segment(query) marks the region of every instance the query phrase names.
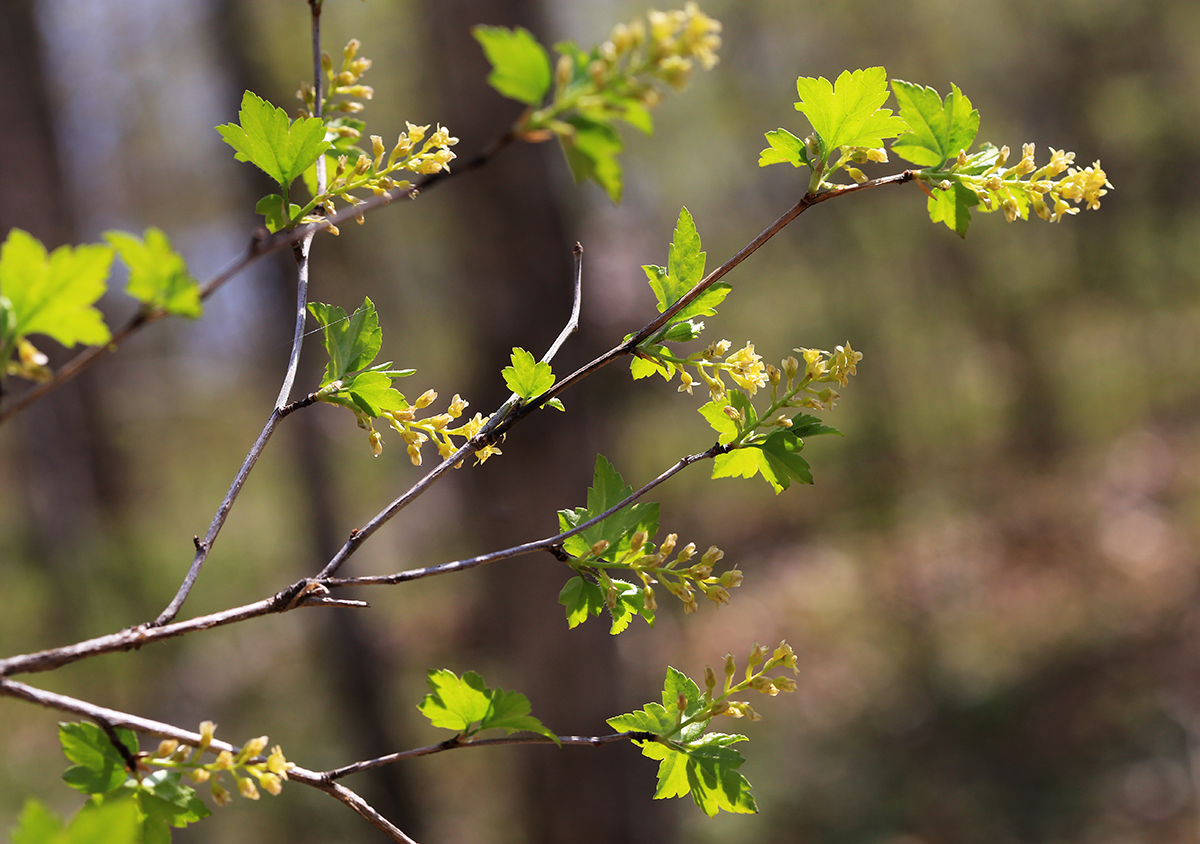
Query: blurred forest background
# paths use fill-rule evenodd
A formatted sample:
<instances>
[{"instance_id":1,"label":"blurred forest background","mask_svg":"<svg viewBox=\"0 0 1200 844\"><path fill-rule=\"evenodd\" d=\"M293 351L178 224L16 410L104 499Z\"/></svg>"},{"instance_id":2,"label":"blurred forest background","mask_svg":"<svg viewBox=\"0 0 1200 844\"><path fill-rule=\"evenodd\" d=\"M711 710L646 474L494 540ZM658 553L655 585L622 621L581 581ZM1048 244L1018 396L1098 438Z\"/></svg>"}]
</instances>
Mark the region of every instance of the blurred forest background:
<instances>
[{"instance_id":1,"label":"blurred forest background","mask_svg":"<svg viewBox=\"0 0 1200 844\"><path fill-rule=\"evenodd\" d=\"M538 716L560 733L604 734L604 718L657 699L668 663L695 677L725 654L787 637L801 657L797 694L753 701L766 720L721 726L750 734L745 767L762 813L706 820L688 801L651 801L656 767L629 746L468 750L410 761L348 782L422 842L1014 842L1193 842L1200 832L1200 21L1195 0L997 0L993 3L709 0L701 7L726 25L720 64L656 110L654 138L627 133L625 202L615 209L593 185L574 187L556 145L527 145L315 244L312 298L352 309L368 294L380 306L385 358L419 371L399 388L462 395L484 413L505 397L498 373L514 344L542 353L569 314L570 246L585 245L583 326L554 363L562 373L608 348L654 313L640 264L662 263L680 205L692 210L713 267L735 252L799 197L804 180L788 168L755 166L767 129L808 130L793 108L795 78L876 65L945 93L954 81L983 113L979 141L1075 149L1082 165L1099 158L1115 187L1101 209L1051 225L978 214L966 241L929 221L915 185L857 194L809 211L729 277L735 289L705 335L752 342L768 361L850 340L866 357L829 421L847 434L809 444L817 484L774 496L763 482L709 481L702 465L655 491L665 527L703 548L715 542L747 577L731 603L611 638L600 621L569 632L555 598L568 572L546 555L366 594L371 611L308 611L243 624L29 678L42 686L187 727L212 718L228 741L265 733L313 770L443 739L417 712L427 668L478 669L491 684L528 693ZM163 321L0 430L0 654L70 643L153 618L170 599L237 466L269 413L288 354L293 269L285 257L260 263L212 297L200 322ZM246 87L289 109L307 69L308 4L297 0L7 0L0 21L0 67L8 84L0 156L0 232L19 225L50 245L96 241L106 229L163 227L203 280L244 250L266 177L234 158L212 127L233 119ZM500 459L458 472L368 542L346 571L374 574L481 553L549 534L558 508L582 505L596 452L606 454L635 487L711 440L693 399L655 381L632 382L622 365L563 395L568 415L542 414L513 430ZM328 51L360 37L377 94L365 115L371 130L393 139L408 121L448 125L464 160L503 132L520 110L491 91L471 24L526 25L546 44L570 37L588 46L647 9L642 3L574 0L329 0L323 20ZM376 461L349 414L320 406L287 419L249 482L183 615L187 617L258 599L319 568L343 538L418 477L394 434ZM295 785L256 805L240 799L177 841L380 841L381 835L325 796ZM67 813L82 802L62 782L55 713L0 700L0 830L32 795ZM298 396L320 377L317 345L307 346ZM123 323L133 306L119 292L104 301L111 323Z\"/></svg>"}]
</instances>

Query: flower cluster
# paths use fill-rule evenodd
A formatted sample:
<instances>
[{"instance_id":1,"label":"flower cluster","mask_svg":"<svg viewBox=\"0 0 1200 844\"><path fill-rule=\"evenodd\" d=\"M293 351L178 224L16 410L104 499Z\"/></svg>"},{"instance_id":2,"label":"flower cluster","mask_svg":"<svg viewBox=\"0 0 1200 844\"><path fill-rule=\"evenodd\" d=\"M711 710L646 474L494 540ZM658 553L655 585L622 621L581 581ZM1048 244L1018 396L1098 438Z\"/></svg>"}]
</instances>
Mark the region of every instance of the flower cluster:
<instances>
[{"instance_id":1,"label":"flower cluster","mask_svg":"<svg viewBox=\"0 0 1200 844\"><path fill-rule=\"evenodd\" d=\"M658 105L662 96L655 83L664 83L675 89L684 88L697 62L706 71L718 62L721 23L699 11L695 2L688 2L682 10L650 11L646 18L615 26L609 38L589 53L574 48L563 50L557 65L555 94L552 103L526 117L523 136L530 140L544 139L554 134L570 135L573 128L564 120L572 112L583 112L593 119L618 118L633 122L633 106L644 115L644 109Z\"/></svg>"},{"instance_id":2,"label":"flower cluster","mask_svg":"<svg viewBox=\"0 0 1200 844\"><path fill-rule=\"evenodd\" d=\"M773 697L781 692L790 693L797 689L795 681L788 677L768 677L767 673L778 668L790 669L798 675L797 658L791 646L784 640L773 652L755 642L749 654L743 680L735 684L733 678L737 671L736 663L732 654L727 654L724 661L724 681L721 694L714 694L718 681L716 672L709 666L705 667L706 706L689 721L701 721L720 715L736 718L746 717L753 721L761 720L761 716L746 702L729 700L730 696L749 690L753 690Z\"/></svg>"},{"instance_id":3,"label":"flower cluster","mask_svg":"<svg viewBox=\"0 0 1200 844\"><path fill-rule=\"evenodd\" d=\"M984 211L1001 210L1009 222L1028 218L1030 208L1043 220L1057 222L1067 215L1078 214L1081 204L1089 210L1099 210L1101 198L1113 187L1098 160L1088 167L1080 169L1074 166L1075 153L1052 149L1049 162L1039 168L1035 162L1035 145L1024 144L1019 162L1006 167L1011 153L1008 147L988 148L973 157L961 152L947 175L954 175L956 170L967 170L955 178L976 194ZM981 173L974 173L981 154L992 162ZM951 185L948 178L938 186L947 189Z\"/></svg>"},{"instance_id":4,"label":"flower cluster","mask_svg":"<svg viewBox=\"0 0 1200 844\"><path fill-rule=\"evenodd\" d=\"M341 67L337 71L328 53L322 53L322 64L327 80L322 106L328 139L332 140L334 148L326 155L335 161L325 190L313 198L303 210L302 223L321 222L333 234L339 231L314 210L318 208L332 214L334 198L356 205L364 201L353 194L354 190L369 190L377 195L386 195L390 190L411 187L410 181L392 178L398 170L423 175L430 175L449 170L450 162L457 157L450 148L459 141L440 125L431 134L429 125L415 125L406 121L407 128L389 151L381 135L370 135L371 153L353 145L362 137L365 122L352 116L361 113L365 107L363 101L373 98L374 88L361 83L361 77L372 65L371 60L357 55L361 44L357 39L351 39L343 49ZM315 113L316 93L311 84L303 82L296 96L303 102L298 115L307 118ZM315 179L308 186L316 194Z\"/></svg>"},{"instance_id":5,"label":"flower cluster","mask_svg":"<svg viewBox=\"0 0 1200 844\"><path fill-rule=\"evenodd\" d=\"M606 572L605 568L625 568L636 574L643 584L642 593L645 607L652 612L658 608L653 585L658 584L684 603L685 614L695 612L698 608L695 595L698 591L719 607L730 601L729 589L738 587L743 579L742 571L735 569L727 570L719 576L712 576L713 566L723 558L724 552L715 546L711 547L695 562L696 546L692 542L681 548L673 560L669 559L676 549L678 538L674 533L668 535L655 552L647 543L649 538L646 531L640 530L633 534L630 549L614 561L600 559L610 546L604 539L591 548L591 558L585 561L594 571L606 593L606 600L610 608L616 607L619 589Z\"/></svg>"},{"instance_id":6,"label":"flower cluster","mask_svg":"<svg viewBox=\"0 0 1200 844\"><path fill-rule=\"evenodd\" d=\"M421 447L428 442L434 442L440 457L444 459L452 455L461 446L453 441L452 437L460 437L468 441L479 433L488 420L478 413L472 418L457 427L450 427L450 423L462 416L469 403L456 393L444 412L424 418L418 418L417 411L427 408L438 398L435 390L427 390L411 404L404 402L404 407L397 410L386 410L381 415L400 435L407 445L407 453L414 466L422 465ZM382 437L371 425L369 419L359 418L360 426L368 429L373 455L378 456L382 450ZM485 462L491 455L503 453L495 445L488 445L475 451L476 465Z\"/></svg>"},{"instance_id":7,"label":"flower cluster","mask_svg":"<svg viewBox=\"0 0 1200 844\"><path fill-rule=\"evenodd\" d=\"M281 792L282 782L288 779L287 771L294 765L286 760L279 746L274 746L265 761L259 759L268 742L268 738L264 736L250 740L235 754L227 750L220 751L214 761L201 764L200 759L212 742L216 726L211 720L200 724L201 741L194 749L173 739L162 741L155 752L140 759L142 765L152 765L185 773L195 784L209 782L211 795L217 805L226 805L233 799L222 781L222 774L229 773L239 794L251 800L259 799L259 786L273 796Z\"/></svg>"},{"instance_id":8,"label":"flower cluster","mask_svg":"<svg viewBox=\"0 0 1200 844\"><path fill-rule=\"evenodd\" d=\"M328 214L333 212L332 200L336 198L354 205L361 204L363 200L353 194L352 190L367 189L377 195L385 195L391 190L408 187L412 184L406 180L396 180L390 175L402 170L423 175L429 175L449 170L449 163L457 156L450 148L458 143L459 139L440 126L430 135L428 125L418 126L406 122L407 131L401 133L390 152L379 135L371 135L372 151L370 155L356 148L349 148L358 155L352 164L349 153L337 156L335 169L324 192L314 198L309 207L322 206ZM338 230L319 216L306 216L300 222L321 222L336 235Z\"/></svg>"},{"instance_id":9,"label":"flower cluster","mask_svg":"<svg viewBox=\"0 0 1200 844\"><path fill-rule=\"evenodd\" d=\"M351 39L343 49L341 68L335 72L333 58L326 52L322 52L321 62L326 81L324 96L322 100L322 113L338 112L355 115L365 109L361 101L373 99L374 88L361 84L361 77L373 65L370 59L357 56L361 43L358 39ZM303 103L299 113L303 118L315 114L315 91L311 83L303 82L296 96ZM338 97L346 98L335 102Z\"/></svg>"},{"instance_id":10,"label":"flower cluster","mask_svg":"<svg viewBox=\"0 0 1200 844\"><path fill-rule=\"evenodd\" d=\"M835 382L845 387L849 376L856 374L856 366L863 356L848 344L837 346L832 353L816 349L794 349L804 360L803 371L797 358L790 356L779 367L764 365L751 342L729 355L731 344L726 340L721 340L686 358L675 358L660 351L650 352L660 363L672 365L681 372L681 384L677 391L692 394L697 383L704 383L713 402L725 399L729 390L721 375L728 375L735 385L752 397L769 383L771 387L771 407L761 418L767 421L776 411L787 408L831 409L839 394L831 388L813 386ZM683 367L691 365L697 370L695 377Z\"/></svg>"}]
</instances>

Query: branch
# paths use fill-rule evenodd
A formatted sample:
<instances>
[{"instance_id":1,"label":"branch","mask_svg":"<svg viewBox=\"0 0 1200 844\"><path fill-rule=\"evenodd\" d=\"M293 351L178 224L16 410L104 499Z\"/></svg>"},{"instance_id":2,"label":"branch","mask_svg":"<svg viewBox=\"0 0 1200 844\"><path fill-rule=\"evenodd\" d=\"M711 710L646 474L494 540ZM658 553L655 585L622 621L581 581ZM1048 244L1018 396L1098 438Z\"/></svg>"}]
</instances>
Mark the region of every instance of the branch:
<instances>
[{"instance_id":1,"label":"branch","mask_svg":"<svg viewBox=\"0 0 1200 844\"><path fill-rule=\"evenodd\" d=\"M390 754L323 772L319 775L330 781L399 761L461 748L489 746L534 744L552 744L553 740L546 736L534 734L518 735L465 741L458 735L437 744ZM654 734L631 732L600 736L556 736L560 745L590 746L596 747L625 740L646 740Z\"/></svg>"},{"instance_id":2,"label":"branch","mask_svg":"<svg viewBox=\"0 0 1200 844\"><path fill-rule=\"evenodd\" d=\"M541 550L550 550L569 537L582 532L628 506L657 486L691 464L703 459L712 458L728 449L724 446L715 445L704 452L686 456L660 475L606 511L566 531L547 538L462 560L394 573L389 575L366 576L350 578L329 578L322 576L319 582L330 588L336 588L349 586L394 584L452 572L461 571L503 559L519 556Z\"/></svg>"},{"instance_id":3,"label":"branch","mask_svg":"<svg viewBox=\"0 0 1200 844\"><path fill-rule=\"evenodd\" d=\"M331 223L336 225L403 198L414 198L423 190L427 190L445 179L477 169L517 139L516 133L510 129L473 158L451 170L425 176L409 187L400 187L369 198L356 205L344 208L322 221L271 234L260 228L255 231L245 253L200 285L200 300L205 300L228 281L262 258L312 237ZM51 379L28 390L0 411L0 425L76 376L107 352L115 350L117 346L142 327L167 316L165 309L139 311L103 345L89 347L58 368ZM323 156L318 162L319 173L324 173Z\"/></svg>"},{"instance_id":4,"label":"branch","mask_svg":"<svg viewBox=\"0 0 1200 844\"><path fill-rule=\"evenodd\" d=\"M46 691L0 676L0 694L20 699L62 712L68 712L94 721L107 731L117 727L124 727L140 733L160 738L171 739L196 747L203 741L200 734L181 729L171 725L103 707L74 698ZM349 807L401 844L417 844L354 792L331 780L325 775L294 765L288 771L288 779L317 789L328 794ZM224 750L236 754L240 748L214 738L207 747L213 753Z\"/></svg>"},{"instance_id":5,"label":"branch","mask_svg":"<svg viewBox=\"0 0 1200 844\"><path fill-rule=\"evenodd\" d=\"M890 184L901 184L914 179L914 171L906 170L899 174L875 179L859 184L840 187L814 194L806 194L797 203L726 262L712 271L681 298L623 343L611 349L565 378L500 422L492 432L494 438L502 435L514 424L575 383L623 355L632 354L639 344L651 336L710 287L752 254L808 208L834 198L859 191Z\"/></svg>"}]
</instances>

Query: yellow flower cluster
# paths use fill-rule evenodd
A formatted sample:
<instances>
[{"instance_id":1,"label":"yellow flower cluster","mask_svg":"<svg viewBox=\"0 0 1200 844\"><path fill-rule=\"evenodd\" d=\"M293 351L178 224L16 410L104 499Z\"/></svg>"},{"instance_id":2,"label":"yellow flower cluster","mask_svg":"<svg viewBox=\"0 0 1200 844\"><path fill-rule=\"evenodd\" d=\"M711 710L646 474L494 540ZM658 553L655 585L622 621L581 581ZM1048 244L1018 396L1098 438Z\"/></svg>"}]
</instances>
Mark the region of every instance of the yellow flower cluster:
<instances>
[{"instance_id":1,"label":"yellow flower cluster","mask_svg":"<svg viewBox=\"0 0 1200 844\"><path fill-rule=\"evenodd\" d=\"M1015 165L1005 168L1011 152L1007 146L1000 147L994 164L984 174L959 176L960 180L977 195L984 211L1001 210L1010 223L1018 218L1026 219L1030 208L1043 220L1057 222L1067 215L1078 214L1081 205L1090 210L1099 210L1101 198L1113 187L1098 160L1086 168L1074 168L1075 153L1052 149L1050 161L1040 168L1036 165L1034 144L1024 144L1021 158ZM965 153L960 153L955 167L964 167L969 163Z\"/></svg>"},{"instance_id":2,"label":"yellow flower cluster","mask_svg":"<svg viewBox=\"0 0 1200 844\"><path fill-rule=\"evenodd\" d=\"M428 442L434 442L440 457L444 459L450 457L461 445L454 442L453 437L461 437L466 442L479 433L488 420L479 414L457 427L449 427L452 421L462 416L469 403L456 394L444 412L425 418L418 418L417 412L431 405L439 396L435 390L427 390L411 404L399 410L385 412L381 415L407 444L407 453L414 466L422 465L421 447ZM382 451L382 436L371 427L370 419L360 418L359 425L369 431L370 442L373 454L378 457ZM483 463L492 455L503 453L494 445L489 445L475 451L476 465Z\"/></svg>"},{"instance_id":3,"label":"yellow flower cluster","mask_svg":"<svg viewBox=\"0 0 1200 844\"><path fill-rule=\"evenodd\" d=\"M173 739L162 741L156 751L145 758L143 764L172 769L185 773L196 784L208 782L214 802L218 805L227 805L233 798L222 782L221 775L228 772L234 780L239 794L248 799L259 800L258 786L273 796L281 793L282 783L288 779L288 770L294 765L287 761L278 745L273 748L265 761L256 761L268 745L268 738L263 736L250 740L235 754L227 750L220 751L213 762L203 763L199 761L212 742L216 727L212 721L204 721L199 728L201 739L196 747L192 748Z\"/></svg>"},{"instance_id":4,"label":"yellow flower cluster","mask_svg":"<svg viewBox=\"0 0 1200 844\"><path fill-rule=\"evenodd\" d=\"M697 590L719 607L730 602L729 589L738 587L743 579L742 571L731 568L717 577L712 574L713 566L724 557L724 552L712 545L697 562L692 562L697 550L694 543L689 543L680 549L674 560L669 559L675 551L678 541L677 533L667 534L657 551L649 552L646 544L649 538L646 531L638 531L633 535L630 550L615 561L607 561L600 558L610 547L607 541L601 540L591 550L592 558L584 562L595 568L595 572L606 592L606 600L610 608L615 608L618 597L618 589L605 570L610 567L628 569L636 574L643 583L642 593L645 606L651 611L657 610L656 594L653 587L658 584L684 603L685 614L694 612L699 608L695 598Z\"/></svg>"}]
</instances>

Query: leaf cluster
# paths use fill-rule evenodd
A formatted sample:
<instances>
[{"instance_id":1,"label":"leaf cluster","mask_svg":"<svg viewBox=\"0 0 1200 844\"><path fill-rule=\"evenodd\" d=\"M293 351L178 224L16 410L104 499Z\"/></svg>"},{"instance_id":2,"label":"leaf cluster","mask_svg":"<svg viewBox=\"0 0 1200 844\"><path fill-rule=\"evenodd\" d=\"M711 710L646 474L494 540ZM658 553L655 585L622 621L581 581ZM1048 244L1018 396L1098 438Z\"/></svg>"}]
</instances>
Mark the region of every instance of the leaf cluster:
<instances>
[{"instance_id":1,"label":"leaf cluster","mask_svg":"<svg viewBox=\"0 0 1200 844\"><path fill-rule=\"evenodd\" d=\"M49 379L48 359L28 338L32 335L44 335L67 347L79 344L98 346L109 342L112 335L97 304L106 291L114 251L130 267L126 292L141 304L144 315L172 314L196 319L201 313L199 286L163 232L151 226L141 239L125 232L111 231L104 234L108 244L61 246L49 253L40 241L21 229L11 229L0 248L0 362L5 367L0 373L44 381Z\"/></svg>"},{"instance_id":2,"label":"leaf cluster","mask_svg":"<svg viewBox=\"0 0 1200 844\"><path fill-rule=\"evenodd\" d=\"M487 687L479 674L470 670L461 677L446 669L428 671L426 679L431 691L417 707L435 727L453 730L464 740L480 732L491 729L502 729L508 734L524 731L542 735L559 744L558 736L532 715L530 702L524 694Z\"/></svg>"},{"instance_id":3,"label":"leaf cluster","mask_svg":"<svg viewBox=\"0 0 1200 844\"><path fill-rule=\"evenodd\" d=\"M500 93L530 107L516 127L516 135L529 142L558 138L576 183L591 179L617 204L623 192L623 174L617 158L624 146L616 124L619 120L649 135L654 128L649 110L661 100L663 85L682 88L696 62L707 69L715 65L721 25L690 4L683 11L651 12L647 19L616 26L610 39L587 50L568 40L554 46L559 58L553 66L548 52L527 30L483 25L472 30L493 68L487 81Z\"/></svg>"}]
</instances>

